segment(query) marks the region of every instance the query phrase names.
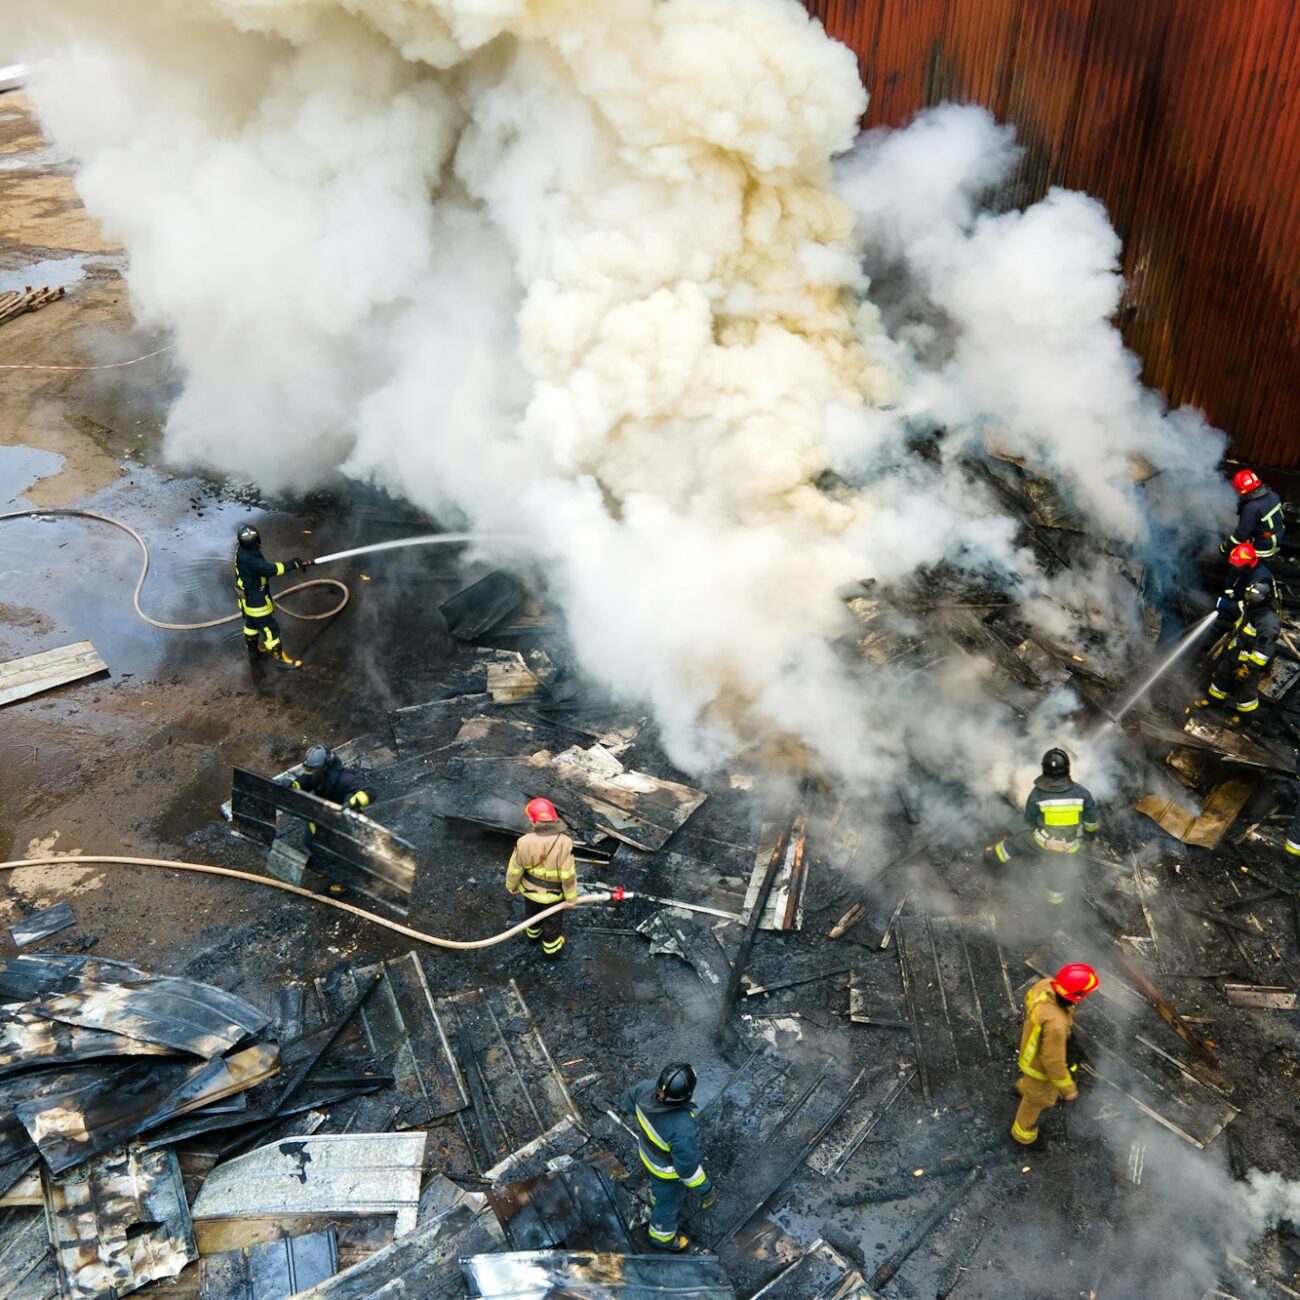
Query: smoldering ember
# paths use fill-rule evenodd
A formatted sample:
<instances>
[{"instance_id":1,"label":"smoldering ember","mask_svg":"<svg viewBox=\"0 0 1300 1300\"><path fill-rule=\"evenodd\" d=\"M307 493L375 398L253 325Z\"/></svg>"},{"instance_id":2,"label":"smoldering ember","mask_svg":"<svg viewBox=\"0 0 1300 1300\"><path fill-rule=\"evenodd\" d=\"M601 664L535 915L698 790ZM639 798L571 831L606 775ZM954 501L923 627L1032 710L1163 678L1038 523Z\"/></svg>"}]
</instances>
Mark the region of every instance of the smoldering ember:
<instances>
[{"instance_id":1,"label":"smoldering ember","mask_svg":"<svg viewBox=\"0 0 1300 1300\"><path fill-rule=\"evenodd\" d=\"M1233 312L1215 347L1294 338L1167 234L1228 209L1241 152L1224 133L1188 189L1151 170L1142 189L1168 195L1154 235L1141 198L1089 197L1079 158L1155 157L1170 136L1182 63L1202 71L1170 10L1168 53L1113 94L1089 80L1140 28L1092 0L1076 69L1033 62L1079 18L1017 5L996 90L959 72L996 5L822 6L786 0L601 0L583 5L347 0L9 0L0 67L0 1111L0 1300L546 1297L781 1300L1300 1296L1299 959L1300 554L1291 506L1297 448L1253 427L1285 408L1249 402L1182 327L1199 312ZM1283 85L1297 44L1240 27L1222 75ZM1218 236L1243 266L1283 227L1271 210L1236 209ZM1258 119L1255 164L1283 150L1292 125ZM1274 166L1263 204L1283 205L1291 171Z\"/></svg>"}]
</instances>

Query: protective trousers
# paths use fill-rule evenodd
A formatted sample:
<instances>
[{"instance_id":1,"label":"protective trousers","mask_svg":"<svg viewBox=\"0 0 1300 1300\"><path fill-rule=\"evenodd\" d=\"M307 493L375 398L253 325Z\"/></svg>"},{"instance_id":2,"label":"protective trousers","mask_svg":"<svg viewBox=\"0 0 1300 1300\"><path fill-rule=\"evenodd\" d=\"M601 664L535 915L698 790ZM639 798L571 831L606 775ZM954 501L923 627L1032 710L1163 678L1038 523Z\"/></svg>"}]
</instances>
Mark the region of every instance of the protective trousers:
<instances>
[{"instance_id":1,"label":"protective trousers","mask_svg":"<svg viewBox=\"0 0 1300 1300\"><path fill-rule=\"evenodd\" d=\"M1042 1111L1056 1105L1061 1094L1055 1085L1047 1081L1041 1081L1022 1075L1015 1085L1021 1099L1010 1131L1014 1139L1025 1146L1033 1143L1038 1136L1038 1121Z\"/></svg>"},{"instance_id":2,"label":"protective trousers","mask_svg":"<svg viewBox=\"0 0 1300 1300\"><path fill-rule=\"evenodd\" d=\"M566 941L563 932L565 911L559 911L535 925L529 925L525 931L527 938L534 941L540 939L543 953L549 958L557 958L563 950ZM526 918L530 920L539 913L561 901L557 896L549 901L542 901L526 894L524 896Z\"/></svg>"},{"instance_id":3,"label":"protective trousers","mask_svg":"<svg viewBox=\"0 0 1300 1300\"><path fill-rule=\"evenodd\" d=\"M1218 701L1231 699L1238 713L1251 713L1259 708L1258 684L1263 668L1247 660L1239 660L1235 652L1236 642L1233 641L1216 664L1208 690L1209 697ZM1244 670L1239 677L1238 670Z\"/></svg>"},{"instance_id":4,"label":"protective trousers","mask_svg":"<svg viewBox=\"0 0 1300 1300\"><path fill-rule=\"evenodd\" d=\"M684 1193L681 1181L677 1179L665 1179L651 1175L653 1210L647 1232L652 1241L664 1244L670 1243L676 1238Z\"/></svg>"},{"instance_id":5,"label":"protective trousers","mask_svg":"<svg viewBox=\"0 0 1300 1300\"><path fill-rule=\"evenodd\" d=\"M1055 905L1064 904L1075 875L1078 854L1046 849L1040 845L1033 830L1027 829L1008 836L996 843L994 851L999 862L1004 863L1019 860L1032 861L1034 874L1041 883L1046 902Z\"/></svg>"},{"instance_id":6,"label":"protective trousers","mask_svg":"<svg viewBox=\"0 0 1300 1300\"><path fill-rule=\"evenodd\" d=\"M274 614L260 615L243 614L243 634L250 653L274 653L280 646L280 629Z\"/></svg>"}]
</instances>

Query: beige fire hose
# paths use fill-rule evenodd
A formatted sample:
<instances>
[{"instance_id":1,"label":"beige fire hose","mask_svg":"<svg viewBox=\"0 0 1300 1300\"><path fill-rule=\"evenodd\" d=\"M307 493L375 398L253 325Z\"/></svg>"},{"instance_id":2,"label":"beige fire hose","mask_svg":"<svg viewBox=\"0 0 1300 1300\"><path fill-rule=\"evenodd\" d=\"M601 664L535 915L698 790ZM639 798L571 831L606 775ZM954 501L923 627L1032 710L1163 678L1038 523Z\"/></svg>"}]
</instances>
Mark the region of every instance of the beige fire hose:
<instances>
[{"instance_id":1,"label":"beige fire hose","mask_svg":"<svg viewBox=\"0 0 1300 1300\"><path fill-rule=\"evenodd\" d=\"M156 628L171 631L198 631L237 622L244 616L238 613L198 623L175 623L158 620L145 613L141 607L140 596L149 571L150 561L149 548L140 533L124 522L113 517L87 510L66 508L33 508L0 515L0 522L9 520L54 517L81 517L108 524L128 534L138 545L142 554L142 564L133 595L134 610L143 621ZM342 593L337 605L325 612L314 614L298 613L286 607L279 610L288 616L303 621L318 621L331 618L342 612L349 602L350 592L345 582L330 578L316 578L287 587L277 593L277 599L313 587L334 587Z\"/></svg>"},{"instance_id":2,"label":"beige fire hose","mask_svg":"<svg viewBox=\"0 0 1300 1300\"><path fill-rule=\"evenodd\" d=\"M369 912L345 902L266 876L213 865L121 856L63 854L0 863L0 871L47 865L76 866L93 864L138 866L226 877L277 889L347 913L419 942L437 947L459 950L482 949L502 943L551 916L574 907L612 901L620 901L634 896L620 889L581 895L573 903L560 902L500 933L484 939L461 941L434 936Z\"/></svg>"}]
</instances>

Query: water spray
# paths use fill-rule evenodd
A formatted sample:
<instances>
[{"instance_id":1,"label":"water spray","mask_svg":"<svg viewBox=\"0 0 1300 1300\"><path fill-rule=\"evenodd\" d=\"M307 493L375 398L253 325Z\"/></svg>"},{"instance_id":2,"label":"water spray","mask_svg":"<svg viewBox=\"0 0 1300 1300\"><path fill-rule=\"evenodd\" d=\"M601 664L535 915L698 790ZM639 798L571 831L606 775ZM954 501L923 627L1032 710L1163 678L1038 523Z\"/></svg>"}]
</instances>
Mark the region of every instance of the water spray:
<instances>
[{"instance_id":1,"label":"water spray","mask_svg":"<svg viewBox=\"0 0 1300 1300\"><path fill-rule=\"evenodd\" d=\"M1142 698L1178 659L1182 657L1201 636L1218 618L1218 611L1212 611L1188 631L1169 654L1152 671L1129 697L1102 730L1103 734L1109 727L1118 724L1129 710Z\"/></svg>"},{"instance_id":2,"label":"water spray","mask_svg":"<svg viewBox=\"0 0 1300 1300\"><path fill-rule=\"evenodd\" d=\"M446 533L413 537L372 544L318 557L311 561L313 567L336 561L376 552L422 546L464 544L475 541L509 540L509 535L499 534Z\"/></svg>"}]
</instances>

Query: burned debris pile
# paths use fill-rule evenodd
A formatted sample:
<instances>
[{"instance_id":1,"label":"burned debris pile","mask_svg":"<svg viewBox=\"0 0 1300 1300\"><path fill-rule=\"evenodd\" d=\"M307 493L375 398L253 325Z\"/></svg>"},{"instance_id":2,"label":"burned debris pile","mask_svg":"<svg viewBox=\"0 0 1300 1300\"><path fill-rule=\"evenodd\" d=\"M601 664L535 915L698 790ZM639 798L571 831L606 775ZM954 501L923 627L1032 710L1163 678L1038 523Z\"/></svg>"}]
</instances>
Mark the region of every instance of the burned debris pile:
<instances>
[{"instance_id":1,"label":"burned debris pile","mask_svg":"<svg viewBox=\"0 0 1300 1300\"><path fill-rule=\"evenodd\" d=\"M437 995L415 955L336 975L310 992L341 1016L380 969L380 986L353 1014L387 1087L333 1103L350 1131L428 1128L432 1167L487 1196L477 1209L460 1203L457 1222L489 1223L501 1235L495 1251L464 1252L464 1273L483 1296L567 1286L575 1296L633 1295L668 1278L701 1295L866 1297L890 1294L900 1275L912 1294L1033 1294L1033 1279L1000 1277L1026 1223L1050 1239L1057 1210L1027 1200L1030 1175L1040 1165L1114 1190L1079 1229L1090 1244L1069 1267L1083 1294L1098 1291L1096 1252L1122 1237L1131 1208L1165 1194L1188 1159L1268 1164L1263 1133L1233 1132L1273 1101L1226 1046L1295 1002L1296 900L1267 804L1295 763L1288 686L1300 673L1285 644L1265 693L1274 706L1248 734L1185 708L1188 674L1168 678L1110 736L1145 758L1149 784L1106 801L1102 840L1079 857L1068 907L1038 915L981 861L971 833L931 813L943 774L920 771L883 806L847 798L806 771L779 783L757 764L696 785L671 767L642 715L590 695L544 609L511 578L489 574L444 603L449 625L467 652L428 696L390 709L386 727L339 748L381 791L365 818L300 802L283 782L236 774L233 829L271 848L270 871L417 915L435 862L504 859L531 797L552 798L575 843L582 888L626 888L622 911L574 916L581 961L650 962L710 1040L718 1062L699 1115L701 1149L719 1201L692 1229L701 1256L669 1261L646 1256L644 1188L614 1066L554 1026L544 1042L530 1024L519 983ZM1139 612L1138 627L1080 593L1071 642L968 573L934 572L913 599L864 588L846 593L842 656L881 685L976 661L982 690L1021 719L1050 702L1082 730L1105 728L1159 650L1213 600L1160 591L1157 576L1085 532L1048 485L996 457L981 465L990 489L1024 519L1023 540L1047 572L1108 573L1111 599ZM1062 1116L1065 1152L1022 1153L1006 1137L1025 990L1068 960L1086 960L1101 974L1101 993L1079 1018L1077 1069L1085 1101ZM377 1284L411 1267L417 1239L437 1256L447 1231L424 1223L366 1263ZM311 858L290 848L294 816L324 827ZM397 863L410 864L409 883L384 891ZM1280 1024L1261 1035L1290 1061ZM554 1068L559 1052L575 1056L579 1078ZM320 1296L366 1294L323 1282Z\"/></svg>"},{"instance_id":2,"label":"burned debris pile","mask_svg":"<svg viewBox=\"0 0 1300 1300\"><path fill-rule=\"evenodd\" d=\"M976 829L935 813L943 790L964 814L976 805L921 764L885 798L852 798L796 763L777 779L764 761L699 780L674 769L642 713L590 693L545 608L510 575L487 573L440 605L455 644L433 687L395 700L371 731L332 749L377 794L362 807L340 807L303 786L301 766L274 775L236 768L226 815L238 854L264 853L268 875L434 933L474 939L517 920L501 882L529 800L552 800L572 840L582 890L627 891L625 902L571 913L566 963L546 968L523 938L474 964L376 933L373 946L319 963L257 1006L210 985L93 957L22 955L0 966L0 1260L25 1289L0 1298L107 1297L136 1291L199 1300L570 1295L596 1300L680 1293L724 1300L870 1300L895 1295L978 1297L1043 1293L1019 1246L1028 1231L1059 1254L1052 1290L1138 1295L1136 1280L1099 1274L1133 1222L1160 1212L1197 1170L1263 1168L1293 1106L1281 1093L1300 1060L1287 1038L1300 950L1300 892L1282 858L1278 802L1295 756L1287 677L1250 733L1183 708L1188 682L1171 679L1106 734L1147 758L1144 783L1103 801L1103 834L1076 857L1067 904L1035 907L1023 879L981 861ZM1047 570L1107 571L1141 618L1135 640L1081 593L1073 644L969 573L936 572L913 597L863 588L846 592L842 658L882 687L963 664L1008 714L1029 719L1048 701L1080 730L1106 727L1171 624L1189 621L1125 555L1087 535L1046 485L996 457L980 470ZM641 1074L688 1055L700 1069L699 1150L717 1195L706 1215L687 1209L693 1253L666 1258L646 1239L651 1197L626 1092ZM1101 979L1072 1040L1081 1102L1050 1115L1060 1142L1029 1151L1008 1137L1026 990L1071 961L1086 961ZM57 937L70 917L53 908L14 927L15 944ZM1288 1275L1280 1237L1251 1266L1277 1280ZM1106 1193L1082 1207L1080 1186Z\"/></svg>"}]
</instances>

